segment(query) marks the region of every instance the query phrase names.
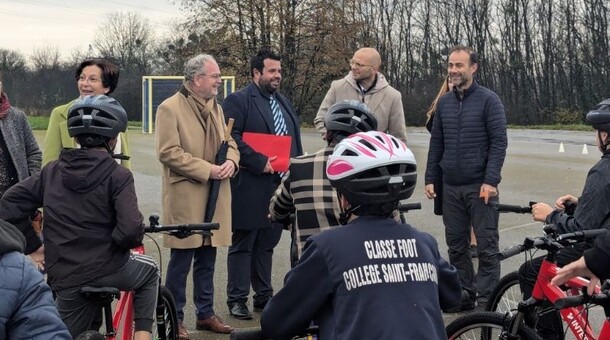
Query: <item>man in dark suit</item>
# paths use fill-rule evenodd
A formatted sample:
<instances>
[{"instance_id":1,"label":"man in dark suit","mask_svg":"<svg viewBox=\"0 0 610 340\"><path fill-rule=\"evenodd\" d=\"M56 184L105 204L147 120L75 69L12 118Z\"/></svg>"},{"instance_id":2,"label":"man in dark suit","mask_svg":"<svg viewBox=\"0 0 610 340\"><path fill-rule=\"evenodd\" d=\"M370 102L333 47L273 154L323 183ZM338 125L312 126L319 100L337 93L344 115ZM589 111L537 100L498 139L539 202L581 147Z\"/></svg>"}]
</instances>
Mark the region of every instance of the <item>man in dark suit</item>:
<instances>
[{"instance_id":1,"label":"man in dark suit","mask_svg":"<svg viewBox=\"0 0 610 340\"><path fill-rule=\"evenodd\" d=\"M281 238L282 225L271 223L268 217L268 210L270 199L280 182L282 174L273 169L275 157L270 158L253 150L241 137L244 132L291 135L292 141L290 156L295 157L302 154L302 150L298 119L289 100L277 91L281 81L281 67L280 56L269 50L260 50L250 61L252 81L247 87L228 96L222 104L226 119L232 118L235 120L232 133L241 155L239 173L231 180L232 196L232 220L233 226L232 244L228 252L228 268L227 301L231 316L240 319L251 319L252 316L246 304L251 284L254 291L253 302L254 310L262 310L274 293L271 282L272 258L273 250Z\"/></svg>"}]
</instances>

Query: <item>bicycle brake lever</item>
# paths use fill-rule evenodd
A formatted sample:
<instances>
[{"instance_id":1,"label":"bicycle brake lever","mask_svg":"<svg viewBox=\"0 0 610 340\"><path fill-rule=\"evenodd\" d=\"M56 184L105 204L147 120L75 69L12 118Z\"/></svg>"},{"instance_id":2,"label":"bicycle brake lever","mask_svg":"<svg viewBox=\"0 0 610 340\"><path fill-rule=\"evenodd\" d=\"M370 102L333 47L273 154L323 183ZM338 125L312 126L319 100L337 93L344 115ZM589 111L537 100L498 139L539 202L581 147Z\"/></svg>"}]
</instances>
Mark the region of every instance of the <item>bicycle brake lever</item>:
<instances>
[{"instance_id":1,"label":"bicycle brake lever","mask_svg":"<svg viewBox=\"0 0 610 340\"><path fill-rule=\"evenodd\" d=\"M180 239L183 239L188 237L192 235L192 232L191 232L187 230L178 230L170 233L171 235L176 237Z\"/></svg>"}]
</instances>

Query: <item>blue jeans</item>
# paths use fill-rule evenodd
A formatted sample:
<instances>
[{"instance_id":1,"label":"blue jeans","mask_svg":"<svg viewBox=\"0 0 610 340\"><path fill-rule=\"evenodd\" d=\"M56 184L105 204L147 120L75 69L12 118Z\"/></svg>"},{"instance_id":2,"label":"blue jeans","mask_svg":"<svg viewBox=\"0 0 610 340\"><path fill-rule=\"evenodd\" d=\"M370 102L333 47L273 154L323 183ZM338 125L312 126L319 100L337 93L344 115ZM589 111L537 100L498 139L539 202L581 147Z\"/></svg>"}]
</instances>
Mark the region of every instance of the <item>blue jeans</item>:
<instances>
[{"instance_id":1,"label":"blue jeans","mask_svg":"<svg viewBox=\"0 0 610 340\"><path fill-rule=\"evenodd\" d=\"M193 299L196 309L196 315L199 320L209 318L215 314L213 308L214 283L213 281L217 248L209 246L203 246L195 249L171 249L171 257L168 266L165 285L170 291L175 299L178 316L180 323L184 318L184 314L183 309L186 303L186 296L185 292L187 279L193 259L194 259L193 268Z\"/></svg>"},{"instance_id":2,"label":"blue jeans","mask_svg":"<svg viewBox=\"0 0 610 340\"><path fill-rule=\"evenodd\" d=\"M227 263L228 276L227 291L228 298L227 302L229 305L235 302L247 302L251 286L255 293L253 297L255 307L264 305L273 296L273 289L271 279L273 250L280 240L283 228L283 225L278 223L272 223L272 228L267 228L252 230L233 230L232 241L232 246L229 247Z\"/></svg>"}]
</instances>

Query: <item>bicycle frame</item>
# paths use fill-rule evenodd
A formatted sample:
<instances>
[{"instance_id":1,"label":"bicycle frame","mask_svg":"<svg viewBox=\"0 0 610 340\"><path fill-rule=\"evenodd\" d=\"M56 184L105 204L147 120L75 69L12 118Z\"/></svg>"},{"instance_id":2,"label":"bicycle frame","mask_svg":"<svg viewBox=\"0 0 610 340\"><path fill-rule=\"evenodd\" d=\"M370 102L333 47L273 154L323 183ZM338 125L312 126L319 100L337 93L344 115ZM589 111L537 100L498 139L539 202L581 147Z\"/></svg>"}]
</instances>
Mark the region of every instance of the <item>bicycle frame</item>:
<instances>
[{"instance_id":1,"label":"bicycle frame","mask_svg":"<svg viewBox=\"0 0 610 340\"><path fill-rule=\"evenodd\" d=\"M550 252L542 263L530 298L519 303L518 312L514 319L511 327L518 326L523 320L525 313L535 306L540 305L543 301L547 300L554 304L559 300L574 295L579 295L582 291L582 289L587 287L589 281L581 277L576 277L569 280L563 285L567 290L562 289L562 287L552 284L551 280L557 273L558 267L554 261L554 253ZM603 324L598 338L592 328L588 320L589 315L584 305L578 305L578 306L559 309L562 319L568 326L576 338L581 340L610 339L610 322L607 317ZM595 287L595 294L600 294L600 287Z\"/></svg>"},{"instance_id":2,"label":"bicycle frame","mask_svg":"<svg viewBox=\"0 0 610 340\"><path fill-rule=\"evenodd\" d=\"M105 336L107 340L132 340L134 335L133 322L134 314L133 303L134 291L121 291L121 295L115 308L112 323L115 333L108 334ZM145 254L144 246L140 246L130 250L135 254ZM117 333L120 328L121 332ZM120 333L119 337L115 336Z\"/></svg>"},{"instance_id":3,"label":"bicycle frame","mask_svg":"<svg viewBox=\"0 0 610 340\"><path fill-rule=\"evenodd\" d=\"M532 292L532 298L523 302L524 306L519 306L520 313L523 307L526 307L541 303L542 301L547 300L554 303L560 299L570 296L568 293L579 294L582 288L587 286L590 281L580 277L573 278L564 284L568 288L567 292L558 286L552 284L551 279L555 276L558 269L556 264L545 258L542 263L536 282ZM593 340L597 338L589 323L587 310L583 304L578 306L565 308L559 310L563 320L570 328L577 339L586 339ZM601 339L610 339L610 323L607 319L603 325L599 337ZM600 293L599 287L595 287L595 293Z\"/></svg>"}]
</instances>

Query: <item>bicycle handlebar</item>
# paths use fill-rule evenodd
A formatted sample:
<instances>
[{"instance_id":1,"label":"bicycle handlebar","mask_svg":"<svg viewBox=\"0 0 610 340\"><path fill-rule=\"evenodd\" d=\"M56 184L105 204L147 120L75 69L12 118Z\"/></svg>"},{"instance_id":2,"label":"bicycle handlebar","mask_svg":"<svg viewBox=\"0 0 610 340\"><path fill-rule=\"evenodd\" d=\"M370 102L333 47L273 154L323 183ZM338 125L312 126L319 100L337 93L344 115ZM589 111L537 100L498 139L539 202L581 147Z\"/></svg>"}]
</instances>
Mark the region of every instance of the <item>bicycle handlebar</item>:
<instances>
[{"instance_id":1,"label":"bicycle handlebar","mask_svg":"<svg viewBox=\"0 0 610 340\"><path fill-rule=\"evenodd\" d=\"M417 202L418 203L412 203L400 204L397 209L401 212L407 212L411 210L420 210L421 208L421 203Z\"/></svg>"},{"instance_id":2,"label":"bicycle handlebar","mask_svg":"<svg viewBox=\"0 0 610 340\"><path fill-rule=\"evenodd\" d=\"M607 293L601 293L599 294L595 294L591 296L583 294L584 295L579 295L571 296L559 299L554 303L554 306L559 309L574 307L590 303L602 306L610 304L610 298Z\"/></svg>"},{"instance_id":3,"label":"bicycle handlebar","mask_svg":"<svg viewBox=\"0 0 610 340\"><path fill-rule=\"evenodd\" d=\"M531 204L532 205L536 203L531 201L529 206L528 206L513 205L496 203L489 203L490 207L491 206L499 212L501 213L506 212L510 212L522 214L528 214L532 212Z\"/></svg>"},{"instance_id":4,"label":"bicycle handlebar","mask_svg":"<svg viewBox=\"0 0 610 340\"><path fill-rule=\"evenodd\" d=\"M551 246L558 249L565 245L575 242L581 242L586 240L595 238L598 236L606 233L607 229L594 229L590 230L580 231L553 236L552 234L534 238L528 237L524 240L523 244L512 246L503 250L496 254L499 259L503 260L523 252L534 248L545 249L552 249L550 248L544 248L544 246Z\"/></svg>"},{"instance_id":5,"label":"bicycle handlebar","mask_svg":"<svg viewBox=\"0 0 610 340\"><path fill-rule=\"evenodd\" d=\"M242 328L233 330L230 334L230 338L228 339L235 340L261 340L265 339L263 336L262 331L260 327L253 327L249 328Z\"/></svg>"},{"instance_id":6,"label":"bicycle handlebar","mask_svg":"<svg viewBox=\"0 0 610 340\"><path fill-rule=\"evenodd\" d=\"M229 339L234 340L264 340L269 339L264 336L260 327L252 327L248 328L242 328L233 330L230 335ZM317 326L309 326L303 334L297 336L298 338L302 338L311 335L317 335L319 332Z\"/></svg>"},{"instance_id":7,"label":"bicycle handlebar","mask_svg":"<svg viewBox=\"0 0 610 340\"><path fill-rule=\"evenodd\" d=\"M175 224L171 224L161 225L159 222L159 215L156 213L152 213L149 218L150 226L145 226L144 231L145 233L168 232L178 237L184 237L188 236L194 232L202 232L204 234L208 233L213 230L218 230L220 226L219 223L193 223Z\"/></svg>"}]
</instances>

